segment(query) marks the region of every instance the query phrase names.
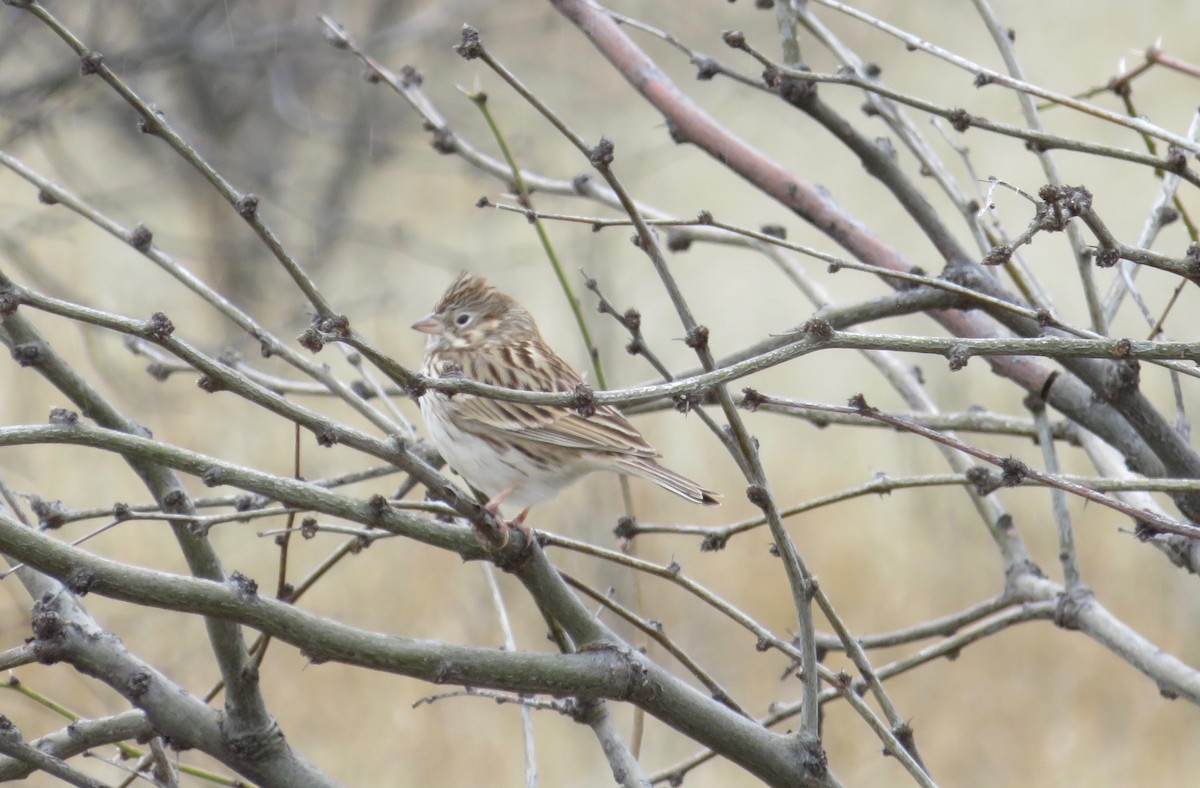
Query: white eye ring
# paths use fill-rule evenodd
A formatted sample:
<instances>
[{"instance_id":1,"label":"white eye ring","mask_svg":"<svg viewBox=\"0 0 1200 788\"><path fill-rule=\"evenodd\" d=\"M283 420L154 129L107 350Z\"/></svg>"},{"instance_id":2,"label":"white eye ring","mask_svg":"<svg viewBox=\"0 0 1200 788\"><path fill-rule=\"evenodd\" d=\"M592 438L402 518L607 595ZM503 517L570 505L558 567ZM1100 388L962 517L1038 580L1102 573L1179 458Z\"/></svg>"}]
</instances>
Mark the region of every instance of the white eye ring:
<instances>
[{"instance_id":1,"label":"white eye ring","mask_svg":"<svg viewBox=\"0 0 1200 788\"><path fill-rule=\"evenodd\" d=\"M462 313L457 316L455 322L460 326L465 326L469 322L471 317L469 313Z\"/></svg>"}]
</instances>

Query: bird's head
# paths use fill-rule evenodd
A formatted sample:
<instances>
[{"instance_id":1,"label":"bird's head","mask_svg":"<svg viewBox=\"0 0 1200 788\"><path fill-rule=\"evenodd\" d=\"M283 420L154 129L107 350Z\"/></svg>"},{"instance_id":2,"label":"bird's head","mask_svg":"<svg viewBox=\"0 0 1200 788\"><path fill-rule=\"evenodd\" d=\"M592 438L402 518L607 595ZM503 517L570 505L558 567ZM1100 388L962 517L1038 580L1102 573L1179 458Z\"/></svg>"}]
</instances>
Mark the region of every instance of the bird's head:
<instances>
[{"instance_id":1,"label":"bird's head","mask_svg":"<svg viewBox=\"0 0 1200 788\"><path fill-rule=\"evenodd\" d=\"M513 299L490 286L483 277L464 272L451 284L430 314L412 325L413 329L429 335L427 348L431 350L455 349L460 350L476 350L493 343L510 344L537 335L537 329L531 315Z\"/></svg>"}]
</instances>

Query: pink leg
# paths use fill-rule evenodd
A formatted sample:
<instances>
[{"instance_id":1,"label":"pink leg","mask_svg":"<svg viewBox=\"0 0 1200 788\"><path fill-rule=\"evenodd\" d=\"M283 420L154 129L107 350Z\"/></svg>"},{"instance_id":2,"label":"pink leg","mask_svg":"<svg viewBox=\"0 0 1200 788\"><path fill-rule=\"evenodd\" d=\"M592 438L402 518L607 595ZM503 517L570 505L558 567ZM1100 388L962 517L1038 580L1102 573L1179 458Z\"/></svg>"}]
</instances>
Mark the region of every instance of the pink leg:
<instances>
[{"instance_id":1,"label":"pink leg","mask_svg":"<svg viewBox=\"0 0 1200 788\"><path fill-rule=\"evenodd\" d=\"M533 538L532 530L524 522L532 507L527 507L521 511L515 519L509 522L509 525L518 529L528 540Z\"/></svg>"},{"instance_id":2,"label":"pink leg","mask_svg":"<svg viewBox=\"0 0 1200 788\"><path fill-rule=\"evenodd\" d=\"M514 482L503 489L488 501L484 507L488 512L494 515L498 515L499 508L505 499L515 491L519 483Z\"/></svg>"},{"instance_id":3,"label":"pink leg","mask_svg":"<svg viewBox=\"0 0 1200 788\"><path fill-rule=\"evenodd\" d=\"M493 497L484 505L484 509L494 516L499 521L503 528L503 540L500 546L502 550L507 544L508 538L508 527L516 528L528 539L532 539L532 531L524 522L529 512L531 507L527 507L519 513L517 517L511 521L506 521L499 515L499 508L503 501L517 489L519 482L514 482L503 489Z\"/></svg>"}]
</instances>

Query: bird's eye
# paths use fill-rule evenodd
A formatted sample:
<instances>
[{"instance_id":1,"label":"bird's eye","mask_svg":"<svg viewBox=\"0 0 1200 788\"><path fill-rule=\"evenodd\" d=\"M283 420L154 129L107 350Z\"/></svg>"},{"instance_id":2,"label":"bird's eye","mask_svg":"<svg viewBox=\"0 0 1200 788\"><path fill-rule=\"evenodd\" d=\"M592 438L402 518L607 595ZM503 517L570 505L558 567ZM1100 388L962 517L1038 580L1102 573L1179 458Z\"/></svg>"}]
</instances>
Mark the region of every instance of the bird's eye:
<instances>
[{"instance_id":1,"label":"bird's eye","mask_svg":"<svg viewBox=\"0 0 1200 788\"><path fill-rule=\"evenodd\" d=\"M469 313L461 313L456 317L455 322L460 326L464 326L470 321L471 317Z\"/></svg>"}]
</instances>

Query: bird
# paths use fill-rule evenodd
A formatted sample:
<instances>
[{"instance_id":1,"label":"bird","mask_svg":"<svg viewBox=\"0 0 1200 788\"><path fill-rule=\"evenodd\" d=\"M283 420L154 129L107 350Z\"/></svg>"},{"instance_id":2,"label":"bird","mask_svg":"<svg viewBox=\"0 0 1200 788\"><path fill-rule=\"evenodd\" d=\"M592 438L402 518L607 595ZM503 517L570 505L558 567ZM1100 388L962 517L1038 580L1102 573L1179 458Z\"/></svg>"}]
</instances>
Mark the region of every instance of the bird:
<instances>
[{"instance_id":1,"label":"bird","mask_svg":"<svg viewBox=\"0 0 1200 788\"><path fill-rule=\"evenodd\" d=\"M532 507L548 501L589 472L604 471L644 478L688 500L705 505L718 505L721 495L659 464L660 455L628 420L612 405L598 405L589 417L574 407L514 402L463 393L446 393L430 387L418 400L431 442L449 465L486 501L484 508L502 523L532 536L524 521ZM427 336L421 374L429 379L457 377L504 388L536 392L573 392L584 383L580 375L547 344L529 311L511 297L493 287L482 277L465 271L453 281L429 314L411 326ZM499 512L502 503L521 509L515 518L506 522ZM508 528L503 528L503 544L508 542Z\"/></svg>"}]
</instances>

